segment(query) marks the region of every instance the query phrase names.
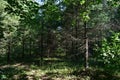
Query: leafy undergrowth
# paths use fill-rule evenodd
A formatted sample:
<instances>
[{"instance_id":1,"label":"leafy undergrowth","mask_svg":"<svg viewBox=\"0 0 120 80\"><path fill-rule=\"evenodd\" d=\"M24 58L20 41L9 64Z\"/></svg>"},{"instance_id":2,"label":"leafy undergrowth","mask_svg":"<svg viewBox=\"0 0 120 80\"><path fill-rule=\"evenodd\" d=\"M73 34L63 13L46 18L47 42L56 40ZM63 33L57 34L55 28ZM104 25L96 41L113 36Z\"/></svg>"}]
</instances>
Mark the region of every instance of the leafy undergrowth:
<instances>
[{"instance_id":1,"label":"leafy undergrowth","mask_svg":"<svg viewBox=\"0 0 120 80\"><path fill-rule=\"evenodd\" d=\"M115 75L109 72L102 70L104 69L93 68L85 70L84 71L83 65L79 65L79 64L68 61L63 60L61 59L55 58L51 59L53 58L48 59L50 58L46 58L45 57L44 62L42 65L38 65L38 61L37 64L32 62L32 64L30 63L26 64L28 63L17 63L6 65L4 65L0 66L0 80L120 80L120 75Z\"/></svg>"}]
</instances>

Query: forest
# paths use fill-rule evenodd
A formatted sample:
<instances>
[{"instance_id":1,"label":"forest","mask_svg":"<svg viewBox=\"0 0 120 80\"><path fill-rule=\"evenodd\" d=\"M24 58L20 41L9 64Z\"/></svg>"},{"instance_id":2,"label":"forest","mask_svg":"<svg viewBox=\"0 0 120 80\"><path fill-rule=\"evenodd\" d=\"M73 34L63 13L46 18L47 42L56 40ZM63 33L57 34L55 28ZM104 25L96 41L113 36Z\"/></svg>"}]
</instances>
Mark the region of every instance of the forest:
<instances>
[{"instance_id":1,"label":"forest","mask_svg":"<svg viewBox=\"0 0 120 80\"><path fill-rule=\"evenodd\" d=\"M0 80L120 80L120 0L0 0Z\"/></svg>"}]
</instances>

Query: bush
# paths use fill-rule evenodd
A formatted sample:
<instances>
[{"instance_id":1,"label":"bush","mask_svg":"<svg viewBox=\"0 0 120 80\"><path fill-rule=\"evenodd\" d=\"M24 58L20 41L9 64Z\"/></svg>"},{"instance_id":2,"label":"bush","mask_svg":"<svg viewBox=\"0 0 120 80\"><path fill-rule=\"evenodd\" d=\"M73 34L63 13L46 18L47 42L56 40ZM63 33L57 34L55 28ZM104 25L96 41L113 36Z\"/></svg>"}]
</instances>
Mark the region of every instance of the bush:
<instances>
[{"instance_id":1,"label":"bush","mask_svg":"<svg viewBox=\"0 0 120 80\"><path fill-rule=\"evenodd\" d=\"M101 46L97 46L96 51L98 54L97 58L98 60L103 62L105 65L106 66L110 68L114 68L112 67L117 68L119 68L120 64L120 33L118 33L112 32L111 36L107 38L104 38L102 41L102 42Z\"/></svg>"}]
</instances>

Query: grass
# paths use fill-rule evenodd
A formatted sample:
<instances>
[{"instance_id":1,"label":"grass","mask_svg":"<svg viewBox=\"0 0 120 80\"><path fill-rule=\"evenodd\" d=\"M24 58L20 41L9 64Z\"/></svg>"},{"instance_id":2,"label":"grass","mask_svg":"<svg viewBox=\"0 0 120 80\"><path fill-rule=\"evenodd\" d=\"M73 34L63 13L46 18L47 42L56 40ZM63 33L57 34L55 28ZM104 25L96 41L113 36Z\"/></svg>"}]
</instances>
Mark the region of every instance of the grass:
<instances>
[{"instance_id":1,"label":"grass","mask_svg":"<svg viewBox=\"0 0 120 80\"><path fill-rule=\"evenodd\" d=\"M42 66L40 63L40 59L38 58L36 59L26 58L27 60L23 62L17 62L17 61L8 65L9 64L1 64L0 69L0 80L120 80L120 75L119 73L116 75L113 74L104 70L105 69L100 68L90 67L86 72L85 70L82 63L78 61L78 63L67 60L60 58L44 58L43 61ZM31 60L28 60L29 59Z\"/></svg>"}]
</instances>

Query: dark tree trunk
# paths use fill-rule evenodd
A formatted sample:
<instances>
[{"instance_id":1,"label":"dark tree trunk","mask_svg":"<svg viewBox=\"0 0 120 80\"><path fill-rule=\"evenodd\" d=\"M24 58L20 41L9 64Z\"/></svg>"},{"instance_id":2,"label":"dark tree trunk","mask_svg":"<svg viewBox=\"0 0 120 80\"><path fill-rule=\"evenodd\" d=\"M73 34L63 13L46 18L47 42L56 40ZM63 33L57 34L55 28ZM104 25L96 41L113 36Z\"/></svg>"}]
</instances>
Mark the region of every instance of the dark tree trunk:
<instances>
[{"instance_id":1,"label":"dark tree trunk","mask_svg":"<svg viewBox=\"0 0 120 80\"><path fill-rule=\"evenodd\" d=\"M75 32L76 41L77 39L78 37L78 29L77 20L76 21ZM75 52L77 55L78 51L78 46L77 41L75 43ZM77 19L77 16L76 17Z\"/></svg>"},{"instance_id":2,"label":"dark tree trunk","mask_svg":"<svg viewBox=\"0 0 120 80\"><path fill-rule=\"evenodd\" d=\"M43 46L44 48L43 43L43 21L42 23L41 33L41 37L40 42L41 40L40 45L40 49L41 47L40 52L40 57L42 62L43 58Z\"/></svg>"},{"instance_id":3,"label":"dark tree trunk","mask_svg":"<svg viewBox=\"0 0 120 80\"><path fill-rule=\"evenodd\" d=\"M29 44L30 42L29 47L29 51L31 52L29 52L31 57L32 53L31 51L32 47L32 44L31 35L30 37Z\"/></svg>"},{"instance_id":4,"label":"dark tree trunk","mask_svg":"<svg viewBox=\"0 0 120 80\"><path fill-rule=\"evenodd\" d=\"M43 56L43 33L41 33L41 40L40 45L41 43L41 47L40 51L41 49L40 53L41 61L43 57L42 54Z\"/></svg>"},{"instance_id":5,"label":"dark tree trunk","mask_svg":"<svg viewBox=\"0 0 120 80\"><path fill-rule=\"evenodd\" d=\"M11 62L10 61L11 48L11 40L8 41L8 45L7 58L7 63Z\"/></svg>"},{"instance_id":6,"label":"dark tree trunk","mask_svg":"<svg viewBox=\"0 0 120 80\"><path fill-rule=\"evenodd\" d=\"M75 24L76 22L75 29L75 35L77 41L78 35L78 25L79 27L78 22L78 17L77 19L78 15L78 10L75 6L75 12L74 10L75 18ZM78 44L76 40L75 45L75 52L77 55L78 51Z\"/></svg>"},{"instance_id":7,"label":"dark tree trunk","mask_svg":"<svg viewBox=\"0 0 120 80\"><path fill-rule=\"evenodd\" d=\"M68 48L67 45L68 47L67 43L68 45L67 39L66 37L65 46L65 52L67 56L68 54Z\"/></svg>"},{"instance_id":8,"label":"dark tree trunk","mask_svg":"<svg viewBox=\"0 0 120 80\"><path fill-rule=\"evenodd\" d=\"M47 31L47 56L49 59L50 55L50 44L51 46L50 39L51 35L49 34L51 34L49 28Z\"/></svg>"},{"instance_id":9,"label":"dark tree trunk","mask_svg":"<svg viewBox=\"0 0 120 80\"><path fill-rule=\"evenodd\" d=\"M74 44L73 39L71 45L72 51L72 55L74 53L74 49L72 48L74 48ZM73 37L73 33L74 29L72 27L72 35Z\"/></svg>"},{"instance_id":10,"label":"dark tree trunk","mask_svg":"<svg viewBox=\"0 0 120 80\"><path fill-rule=\"evenodd\" d=\"M24 58L25 54L25 40L23 35L22 42L22 58Z\"/></svg>"}]
</instances>

